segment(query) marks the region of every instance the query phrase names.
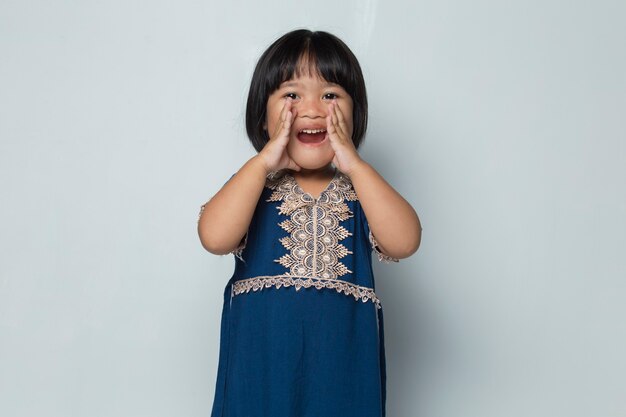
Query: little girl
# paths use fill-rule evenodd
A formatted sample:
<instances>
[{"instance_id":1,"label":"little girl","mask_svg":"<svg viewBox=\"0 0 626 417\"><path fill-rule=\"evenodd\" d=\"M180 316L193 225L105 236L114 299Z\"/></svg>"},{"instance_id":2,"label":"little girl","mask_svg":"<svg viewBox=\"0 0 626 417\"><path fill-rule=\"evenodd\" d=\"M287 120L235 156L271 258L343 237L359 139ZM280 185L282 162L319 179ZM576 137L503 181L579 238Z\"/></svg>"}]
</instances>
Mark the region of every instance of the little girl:
<instances>
[{"instance_id":1,"label":"little girl","mask_svg":"<svg viewBox=\"0 0 626 417\"><path fill-rule=\"evenodd\" d=\"M235 273L225 287L217 381L212 417L376 417L385 416L386 381L382 305L375 292L371 260L372 249L382 261L393 261L413 255L421 241L421 225L414 209L357 152L367 127L367 100L363 76L357 59L343 42L329 33L297 30L280 37L260 56L251 82L246 111L246 131L258 154L245 163L211 200L201 206L197 228L203 248L215 254L236 254Z\"/></svg>"}]
</instances>

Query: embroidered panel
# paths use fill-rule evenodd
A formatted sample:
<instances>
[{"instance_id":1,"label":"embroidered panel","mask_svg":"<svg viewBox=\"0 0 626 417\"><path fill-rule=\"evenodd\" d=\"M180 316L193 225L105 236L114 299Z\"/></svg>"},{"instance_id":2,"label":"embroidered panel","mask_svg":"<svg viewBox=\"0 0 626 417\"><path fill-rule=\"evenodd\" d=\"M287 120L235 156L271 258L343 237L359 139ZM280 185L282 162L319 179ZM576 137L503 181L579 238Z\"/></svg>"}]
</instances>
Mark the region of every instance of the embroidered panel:
<instances>
[{"instance_id":1,"label":"embroidered panel","mask_svg":"<svg viewBox=\"0 0 626 417\"><path fill-rule=\"evenodd\" d=\"M345 201L355 201L357 197L348 179L338 173L317 199L304 192L291 175L284 175L270 180L267 186L274 191L267 201L280 201L279 213L290 217L278 225L290 235L280 239L281 244L290 252L275 261L289 270L289 275L333 279L352 272L339 260L352 252L339 242L352 234L339 223L353 216Z\"/></svg>"}]
</instances>

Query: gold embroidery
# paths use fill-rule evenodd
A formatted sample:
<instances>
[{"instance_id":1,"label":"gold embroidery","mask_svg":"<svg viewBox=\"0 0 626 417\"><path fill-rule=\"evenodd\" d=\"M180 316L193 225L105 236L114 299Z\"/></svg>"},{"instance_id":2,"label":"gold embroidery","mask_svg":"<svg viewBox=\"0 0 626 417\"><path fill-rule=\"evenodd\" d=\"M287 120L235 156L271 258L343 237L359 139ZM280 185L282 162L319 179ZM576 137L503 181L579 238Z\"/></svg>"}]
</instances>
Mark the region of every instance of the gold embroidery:
<instances>
[{"instance_id":1,"label":"gold embroidery","mask_svg":"<svg viewBox=\"0 0 626 417\"><path fill-rule=\"evenodd\" d=\"M345 281L336 279L332 280L328 280L305 276L280 275L276 276L268 276L256 277L237 281L233 283L232 290L232 295L237 295L241 294L273 287L277 288L294 286L297 292L302 288L307 288L314 287L319 290L323 288L334 289L339 293L347 295L352 295L357 301L360 300L364 303L370 301L376 305L377 309L381 309L381 303L379 299L371 288L361 286Z\"/></svg>"},{"instance_id":2,"label":"gold embroidery","mask_svg":"<svg viewBox=\"0 0 626 417\"><path fill-rule=\"evenodd\" d=\"M281 201L278 212L291 217L278 225L290 235L280 239L281 244L290 252L275 261L289 269L291 275L333 279L352 272L338 260L352 253L339 242L352 234L343 227L340 222L354 216L344 200L353 201L358 199L348 179L338 173L317 199L304 192L290 174L277 177L272 177L267 186L274 191L267 201L274 202Z\"/></svg>"}]
</instances>

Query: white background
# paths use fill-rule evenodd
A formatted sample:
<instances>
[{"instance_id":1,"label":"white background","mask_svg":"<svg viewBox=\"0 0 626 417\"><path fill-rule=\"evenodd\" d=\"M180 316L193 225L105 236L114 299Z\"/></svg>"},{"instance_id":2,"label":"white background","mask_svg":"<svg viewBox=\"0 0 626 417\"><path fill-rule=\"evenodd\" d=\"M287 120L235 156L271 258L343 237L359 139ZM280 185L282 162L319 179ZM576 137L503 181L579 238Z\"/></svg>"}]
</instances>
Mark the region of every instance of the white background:
<instances>
[{"instance_id":1,"label":"white background","mask_svg":"<svg viewBox=\"0 0 626 417\"><path fill-rule=\"evenodd\" d=\"M403 1L230 2L125 0L97 1L0 1L0 416L43 416L136 417L209 416L217 367L223 289L232 272L233 258L213 256L201 248L195 226L199 208L253 153L242 126L245 100L254 63L263 50L282 33L300 27L331 31L346 41L361 61L369 90L371 126L361 153L416 207L425 228L419 253L397 265L376 265L378 292L385 310L389 417L626 417L626 267L623 258L626 247L626 5L619 0Z\"/></svg>"}]
</instances>

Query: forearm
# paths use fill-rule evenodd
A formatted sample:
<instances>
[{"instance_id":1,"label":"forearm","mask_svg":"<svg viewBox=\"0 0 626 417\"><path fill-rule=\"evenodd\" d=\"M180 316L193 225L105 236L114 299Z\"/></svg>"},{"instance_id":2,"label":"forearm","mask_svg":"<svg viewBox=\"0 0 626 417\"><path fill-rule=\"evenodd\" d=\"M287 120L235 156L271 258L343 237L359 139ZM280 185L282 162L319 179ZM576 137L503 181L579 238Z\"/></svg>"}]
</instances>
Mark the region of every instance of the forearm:
<instances>
[{"instance_id":1,"label":"forearm","mask_svg":"<svg viewBox=\"0 0 626 417\"><path fill-rule=\"evenodd\" d=\"M264 186L267 172L263 163L255 156L248 161L205 205L198 222L198 232L203 247L210 252L217 254L226 254L237 248L248 229L258 201Z\"/></svg>"},{"instance_id":2,"label":"forearm","mask_svg":"<svg viewBox=\"0 0 626 417\"><path fill-rule=\"evenodd\" d=\"M394 189L384 179L375 169L363 160L350 173L350 177L364 212L367 218L370 229L381 249L386 254L395 258L405 258L411 255L418 249L421 239L421 224L415 211L409 203Z\"/></svg>"}]
</instances>

